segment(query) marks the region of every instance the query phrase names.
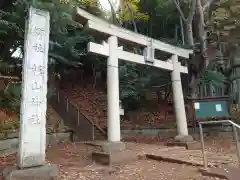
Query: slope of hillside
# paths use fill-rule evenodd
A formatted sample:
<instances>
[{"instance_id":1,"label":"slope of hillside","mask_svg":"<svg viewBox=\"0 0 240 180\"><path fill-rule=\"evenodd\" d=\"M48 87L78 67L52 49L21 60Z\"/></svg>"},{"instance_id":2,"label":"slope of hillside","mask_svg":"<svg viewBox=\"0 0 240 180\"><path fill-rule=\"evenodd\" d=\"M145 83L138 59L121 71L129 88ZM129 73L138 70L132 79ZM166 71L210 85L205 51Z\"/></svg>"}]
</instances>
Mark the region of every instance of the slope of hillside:
<instances>
[{"instance_id":1,"label":"slope of hillside","mask_svg":"<svg viewBox=\"0 0 240 180\"><path fill-rule=\"evenodd\" d=\"M107 126L106 121L107 117L106 110L100 106L94 101L93 102L92 98L97 96L100 94L96 92L91 90L90 88L83 88L80 86L66 86L64 90L63 88L62 91L67 97L79 110L83 114L89 119L90 119L95 123L99 125L103 130L105 130Z\"/></svg>"},{"instance_id":2,"label":"slope of hillside","mask_svg":"<svg viewBox=\"0 0 240 180\"><path fill-rule=\"evenodd\" d=\"M47 132L64 132L69 130L70 129L66 126L64 124L63 120L53 108L51 105L48 105L47 114Z\"/></svg>"},{"instance_id":3,"label":"slope of hillside","mask_svg":"<svg viewBox=\"0 0 240 180\"><path fill-rule=\"evenodd\" d=\"M15 114L7 114L3 111L0 111L0 138L5 138L2 136L4 136L8 133L15 132L19 130L19 125L20 121L18 116ZM68 131L68 127L65 126L62 119L55 111L50 104L49 106L48 104L47 115L47 119L46 123L47 133L64 132Z\"/></svg>"},{"instance_id":4,"label":"slope of hillside","mask_svg":"<svg viewBox=\"0 0 240 180\"><path fill-rule=\"evenodd\" d=\"M61 90L66 95L70 102L74 104L85 116L89 118L97 124L103 129L106 130L107 126L107 99L106 90L102 88L93 88L89 85L88 87L83 87L80 85L73 84L69 84L64 86ZM169 126L175 126L175 124L172 112L173 110L171 106L167 106L163 105L158 107L163 111L157 110L156 111L156 106L154 111L149 111L143 108L141 110L135 111L126 112L124 116L121 117L121 129L128 129L151 128L166 128ZM166 119L165 117L165 112L164 108L167 108L168 114Z\"/></svg>"}]
</instances>

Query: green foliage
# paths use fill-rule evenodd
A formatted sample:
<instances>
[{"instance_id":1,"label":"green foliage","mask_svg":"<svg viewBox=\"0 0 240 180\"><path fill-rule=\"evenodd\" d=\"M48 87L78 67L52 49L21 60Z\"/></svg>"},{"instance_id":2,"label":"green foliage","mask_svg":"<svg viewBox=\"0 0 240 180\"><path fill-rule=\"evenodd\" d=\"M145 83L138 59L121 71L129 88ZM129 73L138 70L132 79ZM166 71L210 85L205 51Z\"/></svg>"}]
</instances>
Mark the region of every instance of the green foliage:
<instances>
[{"instance_id":1,"label":"green foliage","mask_svg":"<svg viewBox=\"0 0 240 180\"><path fill-rule=\"evenodd\" d=\"M119 19L121 19L123 21L140 20L147 20L149 17L147 13L142 12L141 13L139 8L140 2L140 0L123 0L122 6L120 8Z\"/></svg>"},{"instance_id":2,"label":"green foliage","mask_svg":"<svg viewBox=\"0 0 240 180\"><path fill-rule=\"evenodd\" d=\"M74 21L72 14L74 6L81 4L76 1L71 1L71 3L64 3L59 0L41 0L37 1L25 0L15 0L15 1L10 8L4 10L0 10L0 39L3 44L0 47L0 58L1 60L0 73L7 74L9 67L17 67L18 64L21 64L21 58L12 57L13 53L18 49L23 54L25 26L25 21L30 5L31 5L37 8L46 10L50 12L50 32L49 55L49 74L61 74L64 68L71 66L77 67L83 65L82 62L85 58L86 54L86 45L90 40L93 41L93 38L90 36L83 30L81 25ZM1 107L5 110L10 112L13 111L19 113L20 99L20 88L14 88L9 84L6 90L1 92ZM48 89L48 98L54 93L54 89ZM17 75L21 77L21 69ZM94 13L97 7L91 9ZM19 87L22 85L18 84Z\"/></svg>"},{"instance_id":3,"label":"green foliage","mask_svg":"<svg viewBox=\"0 0 240 180\"><path fill-rule=\"evenodd\" d=\"M50 12L50 25L51 29L50 34L50 48L49 52L50 57L54 59L57 63L61 63L71 65L72 62L74 66L75 65L81 65L80 61L81 57L86 55L86 43L93 38L87 34L82 30L82 26L80 25L72 19L72 12L74 7L74 3L63 3L58 0L43 0L34 2L27 0L17 0L9 11L0 11L0 26L1 28L0 39L4 41L4 50L2 50L3 56L2 54L2 59L9 62L12 52L11 54L10 48L14 51L19 48L23 54L23 49L25 26L25 19L21 17L26 17L28 10L29 6L33 5L38 8L46 10Z\"/></svg>"},{"instance_id":4,"label":"green foliage","mask_svg":"<svg viewBox=\"0 0 240 180\"><path fill-rule=\"evenodd\" d=\"M0 124L0 140L8 138L8 134L15 131L15 133L17 129L18 130L20 125L18 117L14 117L16 118L11 119L13 118L7 119L1 119Z\"/></svg>"},{"instance_id":5,"label":"green foliage","mask_svg":"<svg viewBox=\"0 0 240 180\"><path fill-rule=\"evenodd\" d=\"M217 62L211 62L208 67L201 76L201 83L203 84L207 84L211 83L213 85L217 87L224 87L227 82L227 78L226 77L223 73L219 71L218 66L219 65L215 63Z\"/></svg>"},{"instance_id":6,"label":"green foliage","mask_svg":"<svg viewBox=\"0 0 240 180\"><path fill-rule=\"evenodd\" d=\"M207 70L202 74L201 81L202 83L207 84L211 83L212 84L217 87L224 87L225 83L227 83L226 77L221 73L215 70Z\"/></svg>"},{"instance_id":7,"label":"green foliage","mask_svg":"<svg viewBox=\"0 0 240 180\"><path fill-rule=\"evenodd\" d=\"M145 100L146 92L151 89L155 86L159 86L166 87L163 85L167 85L170 80L170 77L168 72L164 72L156 68L149 66L142 65L126 62L122 62L121 61L119 70L120 78L120 97L123 102L124 102L124 106L126 109L126 106L130 108L137 108L144 104Z\"/></svg>"},{"instance_id":8,"label":"green foliage","mask_svg":"<svg viewBox=\"0 0 240 180\"><path fill-rule=\"evenodd\" d=\"M10 82L6 87L4 90L0 91L0 109L6 112L7 113L11 114L11 113L15 114L19 114L20 112L21 94L21 83ZM52 97L51 96L55 95L55 88L49 87L48 86L47 97L48 99Z\"/></svg>"},{"instance_id":9,"label":"green foliage","mask_svg":"<svg viewBox=\"0 0 240 180\"><path fill-rule=\"evenodd\" d=\"M106 63L103 63L102 58L87 55L86 44L90 41L94 41L94 38L85 31L80 24L76 23L72 17L72 11L75 6L79 6L94 14L102 17L103 15L96 0L77 0L73 1L67 0L40 0L36 1L24 0L17 0L10 9L0 11L0 39L3 43L3 48L0 46L0 59L4 62L6 67L10 64L17 64L16 59L12 58L12 52L19 48L23 54L25 24L25 20L30 4L38 8L44 9L50 12L51 20L50 24L51 28L50 35L49 58L49 74L58 74L63 75L63 70L70 66L79 67L83 66L88 67L93 67L99 71L106 71ZM181 42L179 14L172 0L126 0L119 12L118 18L123 21L128 21L135 20L136 22L138 31L143 34L165 41L172 44L176 44L180 45ZM155 86L161 86L169 83L170 79L169 72L165 72L149 67L124 62L120 62L120 97L125 104L140 104L145 97L146 90ZM216 68L208 68L201 78L202 83L212 83L218 86L224 85L226 79L222 73ZM190 0L181 1L181 5L184 13L188 11ZM214 11L218 12L219 6L215 6ZM54 94L54 90L49 91L49 95ZM211 28L208 26L213 32L218 28ZM5 92L5 97L9 97ZM1 66L0 68L4 68L5 66Z\"/></svg>"},{"instance_id":10,"label":"green foliage","mask_svg":"<svg viewBox=\"0 0 240 180\"><path fill-rule=\"evenodd\" d=\"M8 113L15 113L19 114L20 110L20 100L21 88L21 84L17 83L9 83L5 89L1 91L0 92L0 109Z\"/></svg>"},{"instance_id":11,"label":"green foliage","mask_svg":"<svg viewBox=\"0 0 240 180\"><path fill-rule=\"evenodd\" d=\"M177 10L176 12L176 8L172 0L156 0L156 5L157 3L156 9L157 15L161 16L167 19L171 19L175 18L173 19L179 18L178 15L179 17Z\"/></svg>"}]
</instances>

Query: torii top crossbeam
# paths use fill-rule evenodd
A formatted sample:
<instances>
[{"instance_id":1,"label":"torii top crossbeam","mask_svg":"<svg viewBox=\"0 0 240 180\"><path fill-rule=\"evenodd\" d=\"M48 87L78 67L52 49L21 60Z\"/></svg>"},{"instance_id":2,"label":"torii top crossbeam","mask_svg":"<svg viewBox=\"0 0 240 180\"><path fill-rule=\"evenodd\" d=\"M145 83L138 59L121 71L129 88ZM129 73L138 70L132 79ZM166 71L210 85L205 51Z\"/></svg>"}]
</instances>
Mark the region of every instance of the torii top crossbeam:
<instances>
[{"instance_id":1,"label":"torii top crossbeam","mask_svg":"<svg viewBox=\"0 0 240 180\"><path fill-rule=\"evenodd\" d=\"M176 55L183 58L189 58L189 55L193 53L193 51L189 49L180 48L160 41L131 31L117 26L109 23L89 13L82 9L77 7L74 14L75 18L79 23L84 24L85 28L100 34L102 37L116 36L120 41L127 42L131 44L135 44L144 47L150 47L165 52L169 54ZM118 49L119 53L119 58L137 63L143 64L147 64L143 56L125 51ZM88 45L88 51L96 54L106 56L108 57L109 53L109 48L107 48L108 44L102 45L91 42ZM153 64L148 64L159 68L172 71L173 67L171 60L166 61L154 59L154 52L153 57L149 57L153 59ZM180 73L188 73L188 70L186 66L181 66L179 62L180 68Z\"/></svg>"}]
</instances>

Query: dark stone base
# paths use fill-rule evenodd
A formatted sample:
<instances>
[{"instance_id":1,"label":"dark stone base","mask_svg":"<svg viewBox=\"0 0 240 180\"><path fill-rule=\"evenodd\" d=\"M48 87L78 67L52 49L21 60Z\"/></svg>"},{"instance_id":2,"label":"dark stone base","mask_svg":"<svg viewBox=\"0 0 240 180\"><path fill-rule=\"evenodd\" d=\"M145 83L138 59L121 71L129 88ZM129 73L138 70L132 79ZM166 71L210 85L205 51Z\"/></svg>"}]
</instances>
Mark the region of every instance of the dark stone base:
<instances>
[{"instance_id":1,"label":"dark stone base","mask_svg":"<svg viewBox=\"0 0 240 180\"><path fill-rule=\"evenodd\" d=\"M24 169L19 169L16 167L11 167L5 168L5 170L3 172L3 176L5 180L58 180L58 169L57 165L46 165L42 166L36 167Z\"/></svg>"},{"instance_id":2,"label":"dark stone base","mask_svg":"<svg viewBox=\"0 0 240 180\"><path fill-rule=\"evenodd\" d=\"M166 146L177 146L184 147L189 150L196 150L201 149L201 144L196 141L189 142L185 142L173 141L174 142L170 142L166 143Z\"/></svg>"},{"instance_id":3,"label":"dark stone base","mask_svg":"<svg viewBox=\"0 0 240 180\"><path fill-rule=\"evenodd\" d=\"M123 149L124 151L126 147L124 143L120 141L121 142L105 142L102 146L102 151L106 153L119 152L123 151Z\"/></svg>"},{"instance_id":4,"label":"dark stone base","mask_svg":"<svg viewBox=\"0 0 240 180\"><path fill-rule=\"evenodd\" d=\"M123 152L114 152L110 153L102 152L93 152L92 154L92 158L93 162L99 164L103 165L110 166L114 164L126 164L130 162L140 160L144 158L145 158L145 156L143 157L138 155L134 152L127 152L121 151Z\"/></svg>"},{"instance_id":5,"label":"dark stone base","mask_svg":"<svg viewBox=\"0 0 240 180\"><path fill-rule=\"evenodd\" d=\"M201 144L196 141L194 141L192 136L188 135L188 136L177 135L179 136L176 136L174 141L166 143L166 146L176 146L185 147L186 149L193 150L201 149Z\"/></svg>"},{"instance_id":6,"label":"dark stone base","mask_svg":"<svg viewBox=\"0 0 240 180\"><path fill-rule=\"evenodd\" d=\"M114 163L121 163L128 160L128 159L125 158L128 157L131 159L137 159L137 156L134 154L125 154L124 149L125 151L126 147L124 143L120 141L121 142L104 142L101 146L101 150L92 153L92 160L96 163L103 165L111 165Z\"/></svg>"},{"instance_id":7,"label":"dark stone base","mask_svg":"<svg viewBox=\"0 0 240 180\"><path fill-rule=\"evenodd\" d=\"M175 141L178 142L192 142L193 141L193 137L189 135L185 136L181 135L177 135L175 138Z\"/></svg>"},{"instance_id":8,"label":"dark stone base","mask_svg":"<svg viewBox=\"0 0 240 180\"><path fill-rule=\"evenodd\" d=\"M96 164L106 165L110 165L111 163L111 155L109 153L99 152L93 152L92 154L92 158L93 162L98 163Z\"/></svg>"}]
</instances>

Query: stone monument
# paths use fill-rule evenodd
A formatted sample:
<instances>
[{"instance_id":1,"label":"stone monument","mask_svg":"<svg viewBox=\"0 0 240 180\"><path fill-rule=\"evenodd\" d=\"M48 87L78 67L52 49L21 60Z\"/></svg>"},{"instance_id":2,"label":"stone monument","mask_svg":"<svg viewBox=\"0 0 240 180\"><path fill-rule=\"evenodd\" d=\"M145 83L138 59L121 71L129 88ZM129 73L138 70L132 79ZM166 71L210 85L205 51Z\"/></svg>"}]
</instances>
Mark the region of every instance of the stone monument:
<instances>
[{"instance_id":1,"label":"stone monument","mask_svg":"<svg viewBox=\"0 0 240 180\"><path fill-rule=\"evenodd\" d=\"M27 180L28 179L57 179L58 172L56 166L52 165L47 165L45 160L46 138L46 117L47 101L48 57L50 22L50 17L48 12L30 7L28 20L26 22L24 54L22 76L23 76L22 85L21 110L20 119L20 141L18 155L18 166L5 171L4 175L6 179L12 179L16 180L21 179Z\"/></svg>"}]
</instances>

